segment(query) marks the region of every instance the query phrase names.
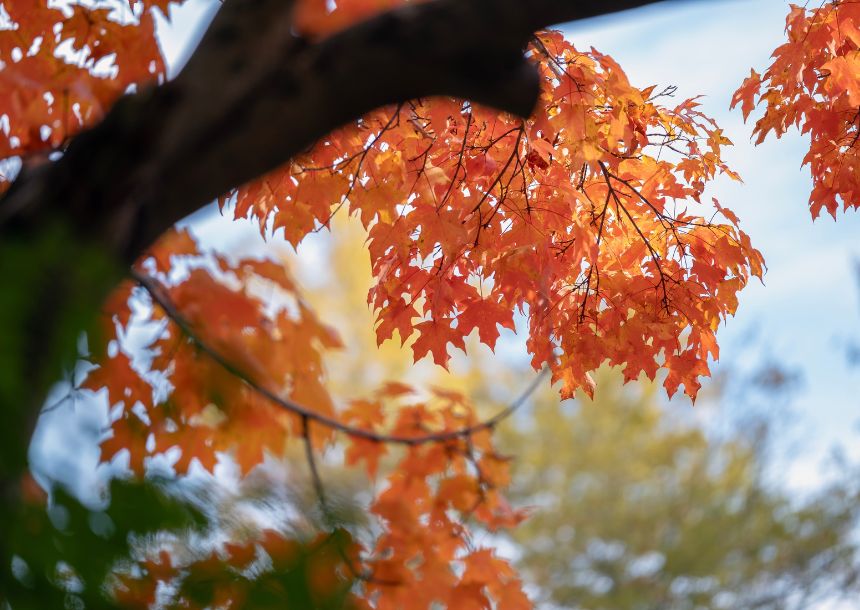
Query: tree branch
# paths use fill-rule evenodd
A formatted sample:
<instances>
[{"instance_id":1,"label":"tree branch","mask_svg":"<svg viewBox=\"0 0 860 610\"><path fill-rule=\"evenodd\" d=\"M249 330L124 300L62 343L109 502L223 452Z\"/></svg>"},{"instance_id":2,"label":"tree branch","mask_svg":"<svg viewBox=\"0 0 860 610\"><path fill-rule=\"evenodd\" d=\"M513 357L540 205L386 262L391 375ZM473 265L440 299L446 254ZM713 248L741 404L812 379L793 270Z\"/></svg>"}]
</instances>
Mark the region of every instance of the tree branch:
<instances>
[{"instance_id":1,"label":"tree branch","mask_svg":"<svg viewBox=\"0 0 860 610\"><path fill-rule=\"evenodd\" d=\"M159 305L171 321L175 323L182 333L204 353L230 374L259 394L279 407L300 417L303 423L303 429L307 430L310 422L316 422L330 429L353 437L375 442L410 446L451 441L468 437L479 432L492 429L522 406L535 391L546 375L547 369L542 370L523 393L505 408L489 419L460 429L414 436L378 433L371 430L351 426L279 395L265 385L244 372L227 357L202 339L173 303L163 286L156 280L133 269L131 275L149 294L155 303Z\"/></svg>"},{"instance_id":2,"label":"tree branch","mask_svg":"<svg viewBox=\"0 0 860 610\"><path fill-rule=\"evenodd\" d=\"M538 95L539 78L521 51L535 30L563 21L588 18L655 3L661 0L440 0L407 5L385 13L315 43L296 37L290 17L292 3L278 0L228 0L184 69L174 81L122 98L100 124L74 139L61 159L21 175L0 203L0 235L59 214L69 218L77 231L109 249L126 264L131 264L149 244L176 222L226 192L273 169L335 129L380 106L422 96L447 95L464 98L524 116L530 114Z\"/></svg>"}]
</instances>

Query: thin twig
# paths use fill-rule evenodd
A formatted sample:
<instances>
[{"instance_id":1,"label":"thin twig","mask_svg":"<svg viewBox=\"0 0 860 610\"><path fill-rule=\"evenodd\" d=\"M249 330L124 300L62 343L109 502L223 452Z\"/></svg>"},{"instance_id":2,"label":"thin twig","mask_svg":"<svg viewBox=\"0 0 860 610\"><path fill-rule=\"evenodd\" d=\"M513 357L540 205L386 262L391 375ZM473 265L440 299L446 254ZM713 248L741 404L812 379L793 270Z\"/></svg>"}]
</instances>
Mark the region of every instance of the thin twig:
<instances>
[{"instance_id":1,"label":"thin twig","mask_svg":"<svg viewBox=\"0 0 860 610\"><path fill-rule=\"evenodd\" d=\"M338 528L337 520L329 508L326 498L323 482L316 463L311 438L309 417L302 417L302 433L305 449L305 453L313 485L326 525L331 528ZM398 586L402 582L375 578L372 573L359 570L352 562L342 545L335 541L335 546L337 551L353 578L370 583L388 586Z\"/></svg>"},{"instance_id":2,"label":"thin twig","mask_svg":"<svg viewBox=\"0 0 860 610\"><path fill-rule=\"evenodd\" d=\"M310 431L310 422L307 416L302 416L302 435L304 442L306 456L314 488L318 497L320 505L327 520L331 520L327 505L322 480L317 467L313 450Z\"/></svg>"}]
</instances>

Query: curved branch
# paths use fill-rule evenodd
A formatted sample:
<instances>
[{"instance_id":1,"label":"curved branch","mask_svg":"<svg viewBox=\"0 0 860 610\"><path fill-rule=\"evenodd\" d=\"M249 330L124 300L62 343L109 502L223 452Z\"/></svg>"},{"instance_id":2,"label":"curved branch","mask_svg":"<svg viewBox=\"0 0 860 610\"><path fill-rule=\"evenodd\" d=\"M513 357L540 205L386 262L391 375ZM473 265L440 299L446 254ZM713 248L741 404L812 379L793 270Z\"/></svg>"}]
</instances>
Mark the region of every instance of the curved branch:
<instances>
[{"instance_id":1,"label":"curved branch","mask_svg":"<svg viewBox=\"0 0 860 610\"><path fill-rule=\"evenodd\" d=\"M491 430L523 405L534 392L547 374L547 369L542 370L529 385L524 392L505 408L487 420L455 430L412 436L379 433L369 430L348 425L334 418L324 415L293 401L282 397L242 371L223 354L208 344L196 334L192 325L178 310L161 284L157 280L132 269L131 277L144 288L165 313L196 346L226 371L262 396L282 409L301 417L304 432L308 430L309 422L313 421L330 429L352 437L382 443L412 446L450 441L469 437L484 430Z\"/></svg>"},{"instance_id":2,"label":"curved branch","mask_svg":"<svg viewBox=\"0 0 860 610\"><path fill-rule=\"evenodd\" d=\"M291 3L280 0L229 0L217 16L184 70L171 82L122 98L99 125L73 139L61 159L22 174L0 202L0 236L23 224L30 227L43 223L46 217L61 215L71 222L75 230L130 265L154 240L176 222L226 192L281 165L336 128L380 106L430 95L448 95L467 99L524 116L530 114L539 93L539 76L522 51L534 31L560 22L582 19L652 4L662 0L439 0L406 4L314 43L297 36L291 25Z\"/></svg>"}]
</instances>

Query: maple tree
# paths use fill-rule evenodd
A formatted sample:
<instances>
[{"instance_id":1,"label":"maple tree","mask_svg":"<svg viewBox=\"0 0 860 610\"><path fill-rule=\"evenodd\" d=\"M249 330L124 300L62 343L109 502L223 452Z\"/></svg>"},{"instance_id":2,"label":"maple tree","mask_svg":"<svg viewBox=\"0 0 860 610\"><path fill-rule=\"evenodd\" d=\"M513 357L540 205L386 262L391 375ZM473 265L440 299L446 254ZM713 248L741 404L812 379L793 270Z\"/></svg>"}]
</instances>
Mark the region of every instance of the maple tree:
<instances>
[{"instance_id":1,"label":"maple tree","mask_svg":"<svg viewBox=\"0 0 860 610\"><path fill-rule=\"evenodd\" d=\"M734 214L704 192L717 175L738 179L720 155L730 141L691 99L669 106L671 89L637 88L609 55L577 48L558 32L541 29L554 23L651 4L654 0L502 2L438 0L422 3L306 0L228 1L180 76L168 83L153 26L154 10L167 14L169 0L55 5L29 0L2 0L5 24L0 30L2 157L22 164L0 204L0 271L15 287L4 305L2 400L15 434L26 439L59 363L74 361L74 336L126 266L133 270L106 302L100 327L89 335L92 370L82 388L105 392L116 413L102 456L128 451L132 471L142 476L152 456L178 449L174 469L185 474L194 460L208 470L226 453L246 472L295 443L301 444L324 513L329 510L316 463L323 449L339 442L346 464L361 464L375 477L380 457L400 446L397 464L368 510L378 519L378 534L371 542L348 541L318 575L318 589L346 588L352 604L379 607L526 607L528 603L514 570L490 550L471 547L468 519L490 530L512 526L524 517L503 498L509 466L493 445L492 428L525 401L525 396L484 421L465 397L449 392L423 393L392 381L367 398L330 396L322 356L340 344L336 334L314 315L283 266L264 260L237 260L201 250L187 231L168 229L179 219L215 197L237 217L256 217L264 234L280 230L292 245L327 226L338 212L357 214L366 230L375 283L367 299L377 316L377 341L410 341L415 361L429 355L441 367L473 331L490 348L517 313L528 315L528 348L534 369L547 368L565 398L592 387L588 373L604 363L623 366L625 380L666 372L664 388L694 397L718 352L715 330L737 308L739 292L764 264ZM794 9L789 18L789 39L762 80L754 72L735 98L749 116L758 93L767 106L758 134L800 123L812 133L813 213L853 201L857 39L852 4L835 0L816 10ZM108 589L131 605L152 605L160 585L196 568L149 558ZM12 439L4 448L0 477L4 501L19 504L27 440ZM130 324L144 320L162 324L148 347L153 359L144 367L122 345ZM277 552L263 538L226 552L239 568L262 547L277 564ZM226 586L219 603L240 603L241 593ZM468 36L449 36L453 24L472 24Z\"/></svg>"}]
</instances>

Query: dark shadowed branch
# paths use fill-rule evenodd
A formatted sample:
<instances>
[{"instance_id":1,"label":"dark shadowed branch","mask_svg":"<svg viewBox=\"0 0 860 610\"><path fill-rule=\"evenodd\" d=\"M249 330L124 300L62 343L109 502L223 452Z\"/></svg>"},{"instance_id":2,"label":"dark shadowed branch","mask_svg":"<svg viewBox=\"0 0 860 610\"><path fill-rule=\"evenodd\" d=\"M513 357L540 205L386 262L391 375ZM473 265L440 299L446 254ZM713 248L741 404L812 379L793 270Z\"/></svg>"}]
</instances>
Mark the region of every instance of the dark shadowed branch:
<instances>
[{"instance_id":1,"label":"dark shadowed branch","mask_svg":"<svg viewBox=\"0 0 860 610\"><path fill-rule=\"evenodd\" d=\"M410 5L382 14L317 42L298 37L291 25L292 3L281 0L230 0L223 6L185 68L175 80L122 98L99 125L75 138L59 160L22 174L0 203L0 235L55 215L67 216L77 232L101 244L126 264L131 264L145 248L173 224L224 193L279 166L333 130L382 105L430 95L453 95L527 117L539 96L537 70L524 58L523 49L535 30L561 22L592 17L652 4L661 0L438 0Z\"/></svg>"}]
</instances>

